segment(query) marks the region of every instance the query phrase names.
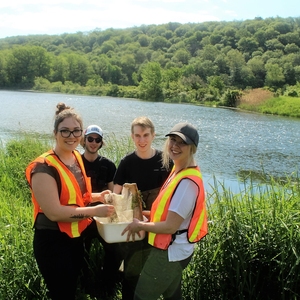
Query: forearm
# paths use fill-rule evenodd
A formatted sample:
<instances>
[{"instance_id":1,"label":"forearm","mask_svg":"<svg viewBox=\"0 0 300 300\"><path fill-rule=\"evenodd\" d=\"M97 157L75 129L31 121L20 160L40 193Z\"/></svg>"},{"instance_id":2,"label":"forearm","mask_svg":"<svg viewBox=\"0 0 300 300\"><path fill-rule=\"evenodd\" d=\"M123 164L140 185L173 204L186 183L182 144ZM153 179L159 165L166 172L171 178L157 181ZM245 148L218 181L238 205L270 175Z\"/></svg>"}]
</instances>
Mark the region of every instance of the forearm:
<instances>
[{"instance_id":1,"label":"forearm","mask_svg":"<svg viewBox=\"0 0 300 300\"><path fill-rule=\"evenodd\" d=\"M55 222L73 222L89 218L93 216L94 214L94 207L83 207L65 206L61 205L61 206L55 209L50 210L44 210L45 215L51 220Z\"/></svg>"},{"instance_id":2,"label":"forearm","mask_svg":"<svg viewBox=\"0 0 300 300\"><path fill-rule=\"evenodd\" d=\"M106 190L104 191L103 191L99 193L92 193L91 195L92 201L90 202L98 202L105 203L105 195L111 193L111 191L110 190Z\"/></svg>"},{"instance_id":3,"label":"forearm","mask_svg":"<svg viewBox=\"0 0 300 300\"><path fill-rule=\"evenodd\" d=\"M63 206L58 207L58 208L47 211L44 211L45 215L51 220L57 222L74 222L86 219L95 216L103 217L107 217L111 215L114 211L114 207L111 205L105 205L100 204L100 205L85 207Z\"/></svg>"},{"instance_id":4,"label":"forearm","mask_svg":"<svg viewBox=\"0 0 300 300\"><path fill-rule=\"evenodd\" d=\"M165 234L172 234L176 232L179 228L182 222L183 222L183 218L177 214L173 212L169 212L167 217L165 221L157 222L148 222L140 221L136 219L124 229L123 234L128 231L130 235L138 232L142 230L149 232Z\"/></svg>"},{"instance_id":5,"label":"forearm","mask_svg":"<svg viewBox=\"0 0 300 300\"><path fill-rule=\"evenodd\" d=\"M174 228L174 226L166 224L168 223L166 222L139 222L137 226L137 230L139 231L143 230L148 232L157 233L168 234L172 234L176 232L177 228Z\"/></svg>"}]
</instances>

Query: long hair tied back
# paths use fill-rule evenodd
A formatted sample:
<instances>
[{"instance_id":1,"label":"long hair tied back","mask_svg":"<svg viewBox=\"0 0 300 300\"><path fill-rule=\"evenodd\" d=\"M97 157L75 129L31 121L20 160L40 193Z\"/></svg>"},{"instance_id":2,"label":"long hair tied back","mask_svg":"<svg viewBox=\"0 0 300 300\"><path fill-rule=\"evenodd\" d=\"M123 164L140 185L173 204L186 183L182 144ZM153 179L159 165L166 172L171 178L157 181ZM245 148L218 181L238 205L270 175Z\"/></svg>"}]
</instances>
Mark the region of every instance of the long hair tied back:
<instances>
[{"instance_id":1,"label":"long hair tied back","mask_svg":"<svg viewBox=\"0 0 300 300\"><path fill-rule=\"evenodd\" d=\"M64 103L61 102L57 104L56 107L57 108L56 111L55 115L57 115L63 111L69 109L74 109L72 108L69 106L68 106Z\"/></svg>"},{"instance_id":2,"label":"long hair tied back","mask_svg":"<svg viewBox=\"0 0 300 300\"><path fill-rule=\"evenodd\" d=\"M65 119L69 117L73 117L74 118L79 122L81 129L83 128L83 122L81 117L72 107L68 106L64 103L61 102L56 105L55 119L54 124L54 130L55 134L58 130L58 127L61 122Z\"/></svg>"}]
</instances>

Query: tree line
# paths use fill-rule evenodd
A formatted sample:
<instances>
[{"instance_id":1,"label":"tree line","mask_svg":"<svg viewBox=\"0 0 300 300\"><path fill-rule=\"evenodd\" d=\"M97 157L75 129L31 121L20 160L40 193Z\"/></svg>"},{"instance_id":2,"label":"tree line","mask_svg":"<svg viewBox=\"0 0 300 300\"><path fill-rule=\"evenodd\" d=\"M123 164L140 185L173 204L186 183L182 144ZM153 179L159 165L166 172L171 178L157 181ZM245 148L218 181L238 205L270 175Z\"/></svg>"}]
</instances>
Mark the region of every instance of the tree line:
<instances>
[{"instance_id":1,"label":"tree line","mask_svg":"<svg viewBox=\"0 0 300 300\"><path fill-rule=\"evenodd\" d=\"M124 29L96 29L90 32L65 33L60 35L33 35L8 37L0 40L0 88L32 88L68 92L80 92L95 95L106 95L139 98L153 101L188 102L220 101L226 99L232 99L236 95L233 91L257 88L267 88L279 94L287 94L300 97L299 87L300 77L300 18L277 18L258 18L243 21L191 23L183 24L173 22L160 25L146 25Z\"/></svg>"}]
</instances>

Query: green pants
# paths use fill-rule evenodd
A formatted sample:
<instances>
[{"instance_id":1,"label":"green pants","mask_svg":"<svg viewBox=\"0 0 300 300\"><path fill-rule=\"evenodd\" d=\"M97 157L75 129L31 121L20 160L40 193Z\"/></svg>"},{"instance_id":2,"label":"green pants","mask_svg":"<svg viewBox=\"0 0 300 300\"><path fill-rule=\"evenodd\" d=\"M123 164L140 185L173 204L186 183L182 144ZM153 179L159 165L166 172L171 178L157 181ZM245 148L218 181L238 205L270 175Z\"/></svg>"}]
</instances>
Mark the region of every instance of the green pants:
<instances>
[{"instance_id":1,"label":"green pants","mask_svg":"<svg viewBox=\"0 0 300 300\"><path fill-rule=\"evenodd\" d=\"M178 300L182 299L181 290L181 285L182 273L183 271L190 261L192 257L192 255L186 259L181 261L171 262L168 261L168 251L159 249L153 247L143 269L136 287L134 298L134 300L157 300L162 294L164 297L164 299L174 300Z\"/></svg>"}]
</instances>

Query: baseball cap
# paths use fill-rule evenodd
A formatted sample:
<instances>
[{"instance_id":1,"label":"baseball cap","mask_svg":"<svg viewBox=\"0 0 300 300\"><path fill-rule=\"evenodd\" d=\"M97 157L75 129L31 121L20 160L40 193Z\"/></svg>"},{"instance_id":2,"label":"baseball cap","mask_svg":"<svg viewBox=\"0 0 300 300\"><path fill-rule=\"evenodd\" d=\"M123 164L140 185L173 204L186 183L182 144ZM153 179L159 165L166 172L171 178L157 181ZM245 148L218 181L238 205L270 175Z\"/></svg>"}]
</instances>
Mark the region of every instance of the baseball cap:
<instances>
[{"instance_id":1,"label":"baseball cap","mask_svg":"<svg viewBox=\"0 0 300 300\"><path fill-rule=\"evenodd\" d=\"M166 136L175 135L179 136L185 142L190 145L190 144L194 144L197 148L199 140L199 135L195 127L192 125L188 123L177 123Z\"/></svg>"},{"instance_id":2,"label":"baseball cap","mask_svg":"<svg viewBox=\"0 0 300 300\"><path fill-rule=\"evenodd\" d=\"M103 132L101 128L99 126L95 125L90 125L90 127L89 125L85 131L84 135L86 136L93 133L97 134L101 137L103 137Z\"/></svg>"}]
</instances>

